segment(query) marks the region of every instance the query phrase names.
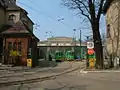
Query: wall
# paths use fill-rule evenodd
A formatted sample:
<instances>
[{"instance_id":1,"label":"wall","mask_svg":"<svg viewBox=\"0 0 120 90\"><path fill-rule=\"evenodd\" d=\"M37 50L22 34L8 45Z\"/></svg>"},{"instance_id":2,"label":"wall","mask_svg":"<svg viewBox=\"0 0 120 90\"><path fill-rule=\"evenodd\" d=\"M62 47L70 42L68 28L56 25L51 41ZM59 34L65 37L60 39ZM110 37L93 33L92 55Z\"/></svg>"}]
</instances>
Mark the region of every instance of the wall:
<instances>
[{"instance_id":1,"label":"wall","mask_svg":"<svg viewBox=\"0 0 120 90\"><path fill-rule=\"evenodd\" d=\"M2 26L3 25L5 24L5 17L6 15L4 9L0 8L0 29Z\"/></svg>"},{"instance_id":2,"label":"wall","mask_svg":"<svg viewBox=\"0 0 120 90\"><path fill-rule=\"evenodd\" d=\"M28 44L28 39L26 38L20 38L12 37L10 38L6 38L6 48L8 48L8 42L12 42L12 43L16 41L17 43L17 41L21 41L22 43L22 50L21 48L22 53L22 57L21 64L24 65L26 64L27 56L27 52L28 46L27 48Z\"/></svg>"},{"instance_id":3,"label":"wall","mask_svg":"<svg viewBox=\"0 0 120 90\"><path fill-rule=\"evenodd\" d=\"M13 14L14 16L15 14L16 18L14 22L15 23L19 21L20 19L20 12L18 11L8 11L7 14L6 20L8 23L8 19L9 15Z\"/></svg>"},{"instance_id":4,"label":"wall","mask_svg":"<svg viewBox=\"0 0 120 90\"><path fill-rule=\"evenodd\" d=\"M38 60L37 55L37 41L34 39L31 40L32 50L32 57L33 63L33 67L38 65L37 58Z\"/></svg>"},{"instance_id":5,"label":"wall","mask_svg":"<svg viewBox=\"0 0 120 90\"><path fill-rule=\"evenodd\" d=\"M120 26L119 28L120 22L120 8L119 4L120 6L120 1L118 0L114 0L111 5L106 14L106 24L109 25L110 25L110 29L109 30L107 25L106 28L107 26L107 36L108 34L107 41L107 51L110 56L112 54L116 55L120 55L120 42L119 44L120 38L120 34L119 36L120 32Z\"/></svg>"}]
</instances>

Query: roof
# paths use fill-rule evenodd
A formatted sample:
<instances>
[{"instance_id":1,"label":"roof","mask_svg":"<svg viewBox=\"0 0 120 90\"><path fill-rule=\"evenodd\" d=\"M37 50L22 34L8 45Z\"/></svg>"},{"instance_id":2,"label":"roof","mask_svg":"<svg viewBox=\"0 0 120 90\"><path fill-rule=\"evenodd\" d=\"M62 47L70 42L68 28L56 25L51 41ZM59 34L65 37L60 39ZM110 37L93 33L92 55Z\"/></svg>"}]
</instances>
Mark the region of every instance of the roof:
<instances>
[{"instance_id":1,"label":"roof","mask_svg":"<svg viewBox=\"0 0 120 90\"><path fill-rule=\"evenodd\" d=\"M3 7L1 8L6 8L6 5L4 0L0 0L0 8Z\"/></svg>"},{"instance_id":2,"label":"roof","mask_svg":"<svg viewBox=\"0 0 120 90\"><path fill-rule=\"evenodd\" d=\"M35 23L27 16L28 12L24 9L19 6L15 3L8 4L8 7L5 9L8 11L22 11L27 17L29 21L33 24Z\"/></svg>"},{"instance_id":3,"label":"roof","mask_svg":"<svg viewBox=\"0 0 120 90\"><path fill-rule=\"evenodd\" d=\"M105 15L107 11L110 6L110 4L111 4L113 0L106 0L106 1L103 8L103 12Z\"/></svg>"},{"instance_id":4,"label":"roof","mask_svg":"<svg viewBox=\"0 0 120 90\"><path fill-rule=\"evenodd\" d=\"M73 41L73 38L71 37L66 37L63 36L59 37L53 37L46 39L49 41Z\"/></svg>"},{"instance_id":5,"label":"roof","mask_svg":"<svg viewBox=\"0 0 120 90\"><path fill-rule=\"evenodd\" d=\"M47 40L38 42L38 46L74 46L72 45L80 46L80 42L79 41L75 41L75 43L73 40L71 41L72 37L58 37L53 37L53 39L58 38L59 38L61 39L60 40L49 40L51 41ZM86 42L81 42L81 46L86 46ZM66 38L71 38L71 39L66 40ZM62 41L61 38L63 38ZM64 39L65 38L65 41Z\"/></svg>"},{"instance_id":6,"label":"roof","mask_svg":"<svg viewBox=\"0 0 120 90\"><path fill-rule=\"evenodd\" d=\"M12 27L13 26L9 25L6 24L4 25L0 28L0 34L6 30Z\"/></svg>"},{"instance_id":7,"label":"roof","mask_svg":"<svg viewBox=\"0 0 120 90\"><path fill-rule=\"evenodd\" d=\"M34 38L38 41L39 41L39 40L29 28L24 22L23 23L25 27Z\"/></svg>"},{"instance_id":8,"label":"roof","mask_svg":"<svg viewBox=\"0 0 120 90\"><path fill-rule=\"evenodd\" d=\"M7 28L2 30L5 30L1 32L2 35L6 35L11 34L9 35L19 34L32 35L30 36L34 37L38 42L39 40L33 33L26 24L23 23L25 22L19 22L17 23L10 27L10 26Z\"/></svg>"}]
</instances>

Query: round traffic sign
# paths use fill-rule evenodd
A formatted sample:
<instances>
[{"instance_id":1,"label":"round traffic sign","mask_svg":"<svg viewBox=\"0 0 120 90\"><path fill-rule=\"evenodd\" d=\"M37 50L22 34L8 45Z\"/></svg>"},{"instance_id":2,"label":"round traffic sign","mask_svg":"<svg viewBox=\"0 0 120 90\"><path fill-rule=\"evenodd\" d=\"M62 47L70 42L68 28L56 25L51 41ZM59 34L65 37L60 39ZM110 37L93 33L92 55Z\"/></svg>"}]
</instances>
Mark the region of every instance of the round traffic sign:
<instances>
[{"instance_id":1,"label":"round traffic sign","mask_svg":"<svg viewBox=\"0 0 120 90\"><path fill-rule=\"evenodd\" d=\"M87 42L87 48L89 49L93 49L94 47L94 43L92 42Z\"/></svg>"},{"instance_id":2,"label":"round traffic sign","mask_svg":"<svg viewBox=\"0 0 120 90\"><path fill-rule=\"evenodd\" d=\"M88 49L88 54L90 55L94 54L94 49Z\"/></svg>"}]
</instances>

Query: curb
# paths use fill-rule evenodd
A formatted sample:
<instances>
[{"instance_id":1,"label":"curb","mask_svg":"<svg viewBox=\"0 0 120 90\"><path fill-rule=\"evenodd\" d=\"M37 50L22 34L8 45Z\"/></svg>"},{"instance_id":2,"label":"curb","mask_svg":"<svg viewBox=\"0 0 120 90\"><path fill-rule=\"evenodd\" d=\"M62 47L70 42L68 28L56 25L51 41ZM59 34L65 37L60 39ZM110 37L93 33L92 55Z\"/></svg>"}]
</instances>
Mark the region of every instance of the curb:
<instances>
[{"instance_id":1,"label":"curb","mask_svg":"<svg viewBox=\"0 0 120 90\"><path fill-rule=\"evenodd\" d=\"M0 87L2 87L14 85L26 84L38 82L51 79L51 78L62 75L68 73L72 72L80 68L81 67L75 67L77 68L73 68L69 70L65 71L61 73L51 75L47 76L43 77L45 76L38 78L28 79L16 81L12 81L8 82L0 83ZM83 67L82 66L82 68L83 68Z\"/></svg>"},{"instance_id":2,"label":"curb","mask_svg":"<svg viewBox=\"0 0 120 90\"><path fill-rule=\"evenodd\" d=\"M90 71L82 70L89 73L120 73L120 71L115 71L117 70L113 71L104 71L106 70L100 71Z\"/></svg>"}]
</instances>

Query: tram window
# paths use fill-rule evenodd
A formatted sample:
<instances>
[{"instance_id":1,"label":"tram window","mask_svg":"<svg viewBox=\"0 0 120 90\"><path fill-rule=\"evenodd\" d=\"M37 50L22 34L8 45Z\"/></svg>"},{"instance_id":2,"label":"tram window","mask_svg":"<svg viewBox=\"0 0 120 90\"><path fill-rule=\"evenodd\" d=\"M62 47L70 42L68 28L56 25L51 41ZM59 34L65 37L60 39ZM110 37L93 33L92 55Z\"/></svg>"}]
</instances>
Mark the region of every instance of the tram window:
<instances>
[{"instance_id":1,"label":"tram window","mask_svg":"<svg viewBox=\"0 0 120 90\"><path fill-rule=\"evenodd\" d=\"M56 55L59 55L59 53L56 53Z\"/></svg>"},{"instance_id":2,"label":"tram window","mask_svg":"<svg viewBox=\"0 0 120 90\"><path fill-rule=\"evenodd\" d=\"M63 55L62 51L61 54L62 55Z\"/></svg>"}]
</instances>

